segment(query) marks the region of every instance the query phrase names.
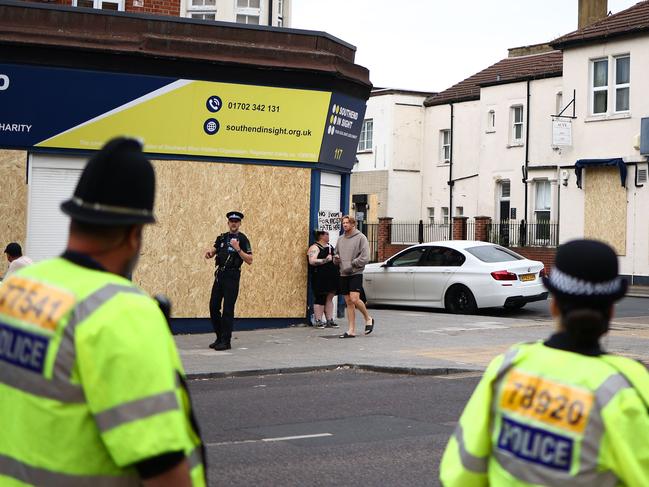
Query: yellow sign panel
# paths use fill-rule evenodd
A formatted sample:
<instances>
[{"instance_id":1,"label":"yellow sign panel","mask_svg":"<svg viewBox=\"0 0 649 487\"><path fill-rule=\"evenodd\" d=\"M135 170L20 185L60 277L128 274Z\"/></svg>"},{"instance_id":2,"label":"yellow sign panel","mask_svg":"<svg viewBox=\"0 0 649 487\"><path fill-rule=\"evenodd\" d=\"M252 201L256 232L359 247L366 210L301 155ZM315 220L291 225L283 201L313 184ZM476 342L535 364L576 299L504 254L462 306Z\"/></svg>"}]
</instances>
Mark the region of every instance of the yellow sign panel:
<instances>
[{"instance_id":1,"label":"yellow sign panel","mask_svg":"<svg viewBox=\"0 0 649 487\"><path fill-rule=\"evenodd\" d=\"M75 303L74 295L42 283L16 276L11 276L0 288L0 313L39 327L51 331L55 329L61 317L71 309Z\"/></svg>"},{"instance_id":2,"label":"yellow sign panel","mask_svg":"<svg viewBox=\"0 0 649 487\"><path fill-rule=\"evenodd\" d=\"M540 377L513 370L508 376L501 393L500 402L501 408L542 422L558 428L576 433L582 433L586 426L594 401L594 396L591 391L563 384Z\"/></svg>"},{"instance_id":3,"label":"yellow sign panel","mask_svg":"<svg viewBox=\"0 0 649 487\"><path fill-rule=\"evenodd\" d=\"M99 149L110 138L122 135L137 137L143 140L145 152L165 154L317 162L324 132L331 95L327 92L200 81L179 80L162 88L39 143L46 147Z\"/></svg>"}]
</instances>

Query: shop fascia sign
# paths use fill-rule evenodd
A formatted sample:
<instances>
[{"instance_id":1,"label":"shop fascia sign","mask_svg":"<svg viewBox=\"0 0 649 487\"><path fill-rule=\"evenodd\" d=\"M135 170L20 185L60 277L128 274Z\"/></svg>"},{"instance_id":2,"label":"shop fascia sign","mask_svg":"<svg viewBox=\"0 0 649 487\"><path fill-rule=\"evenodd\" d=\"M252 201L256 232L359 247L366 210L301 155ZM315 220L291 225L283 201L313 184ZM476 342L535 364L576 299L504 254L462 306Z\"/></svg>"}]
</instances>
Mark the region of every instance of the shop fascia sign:
<instances>
[{"instance_id":1,"label":"shop fascia sign","mask_svg":"<svg viewBox=\"0 0 649 487\"><path fill-rule=\"evenodd\" d=\"M330 164L352 169L365 111L365 101L334 92L117 73L7 64L0 64L0 147L97 150L113 136L131 136L143 141L145 151L154 154Z\"/></svg>"}]
</instances>

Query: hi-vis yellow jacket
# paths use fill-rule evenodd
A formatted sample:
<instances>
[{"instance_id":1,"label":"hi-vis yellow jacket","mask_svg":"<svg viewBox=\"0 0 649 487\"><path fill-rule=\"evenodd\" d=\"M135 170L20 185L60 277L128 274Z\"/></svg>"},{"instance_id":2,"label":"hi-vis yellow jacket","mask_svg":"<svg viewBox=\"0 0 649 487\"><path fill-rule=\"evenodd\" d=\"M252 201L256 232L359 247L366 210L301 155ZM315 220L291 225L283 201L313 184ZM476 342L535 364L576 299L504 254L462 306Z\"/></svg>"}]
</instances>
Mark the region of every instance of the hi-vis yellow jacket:
<instances>
[{"instance_id":1,"label":"hi-vis yellow jacket","mask_svg":"<svg viewBox=\"0 0 649 487\"><path fill-rule=\"evenodd\" d=\"M194 486L206 485L200 438L192 425L190 399L184 387L184 372L172 337L157 304L129 281L113 274L83 267L61 257L23 268L0 285L0 485L77 486L103 487L141 484L133 464L166 453L184 451L189 462Z\"/></svg>"},{"instance_id":2,"label":"hi-vis yellow jacket","mask_svg":"<svg viewBox=\"0 0 649 487\"><path fill-rule=\"evenodd\" d=\"M440 469L441 482L445 487L501 486L619 486L649 486L649 375L644 366L629 359L610 355L588 356L548 347L540 343L518 345L492 361L468 403L444 453Z\"/></svg>"}]
</instances>

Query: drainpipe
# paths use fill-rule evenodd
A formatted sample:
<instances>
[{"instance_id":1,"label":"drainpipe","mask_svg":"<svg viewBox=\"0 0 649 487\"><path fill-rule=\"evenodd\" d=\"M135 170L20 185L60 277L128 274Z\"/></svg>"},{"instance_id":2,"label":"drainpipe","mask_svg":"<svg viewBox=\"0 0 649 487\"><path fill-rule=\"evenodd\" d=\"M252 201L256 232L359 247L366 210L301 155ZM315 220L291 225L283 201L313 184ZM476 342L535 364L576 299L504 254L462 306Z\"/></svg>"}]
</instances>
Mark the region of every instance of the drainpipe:
<instances>
[{"instance_id":1,"label":"drainpipe","mask_svg":"<svg viewBox=\"0 0 649 487\"><path fill-rule=\"evenodd\" d=\"M452 168L453 170L453 150L454 128L454 107L453 103L450 103L450 136L449 167L449 178L448 182L449 190L449 240L451 240L453 236L453 189L454 185Z\"/></svg>"},{"instance_id":2,"label":"drainpipe","mask_svg":"<svg viewBox=\"0 0 649 487\"><path fill-rule=\"evenodd\" d=\"M273 24L273 0L269 0L268 2L269 6L268 17L268 26L272 26Z\"/></svg>"},{"instance_id":3,"label":"drainpipe","mask_svg":"<svg viewBox=\"0 0 649 487\"><path fill-rule=\"evenodd\" d=\"M525 158L522 181L524 184L524 213L523 218L527 224L528 217L528 180L529 150L530 128L530 79L528 79L526 85L527 104L526 105L526 130L525 153Z\"/></svg>"}]
</instances>

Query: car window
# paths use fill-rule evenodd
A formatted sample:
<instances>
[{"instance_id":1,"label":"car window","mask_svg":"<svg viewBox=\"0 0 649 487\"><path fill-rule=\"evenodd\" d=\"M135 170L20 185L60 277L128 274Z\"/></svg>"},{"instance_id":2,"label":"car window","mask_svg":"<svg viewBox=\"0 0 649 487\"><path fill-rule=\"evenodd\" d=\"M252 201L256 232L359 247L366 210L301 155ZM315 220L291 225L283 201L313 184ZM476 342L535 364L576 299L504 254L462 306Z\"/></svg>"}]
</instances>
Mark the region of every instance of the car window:
<instances>
[{"instance_id":1,"label":"car window","mask_svg":"<svg viewBox=\"0 0 649 487\"><path fill-rule=\"evenodd\" d=\"M407 251L406 251L390 261L390 265L394 267L417 266L422 255L426 249L425 247L418 247Z\"/></svg>"},{"instance_id":2,"label":"car window","mask_svg":"<svg viewBox=\"0 0 649 487\"><path fill-rule=\"evenodd\" d=\"M524 257L506 248L494 245L485 245L465 249L481 261L490 263L523 260Z\"/></svg>"},{"instance_id":3,"label":"car window","mask_svg":"<svg viewBox=\"0 0 649 487\"><path fill-rule=\"evenodd\" d=\"M431 267L438 266L460 266L464 263L465 259L464 255L453 249L446 247L431 247L424 257L422 259L420 263L421 266L427 266Z\"/></svg>"}]
</instances>

